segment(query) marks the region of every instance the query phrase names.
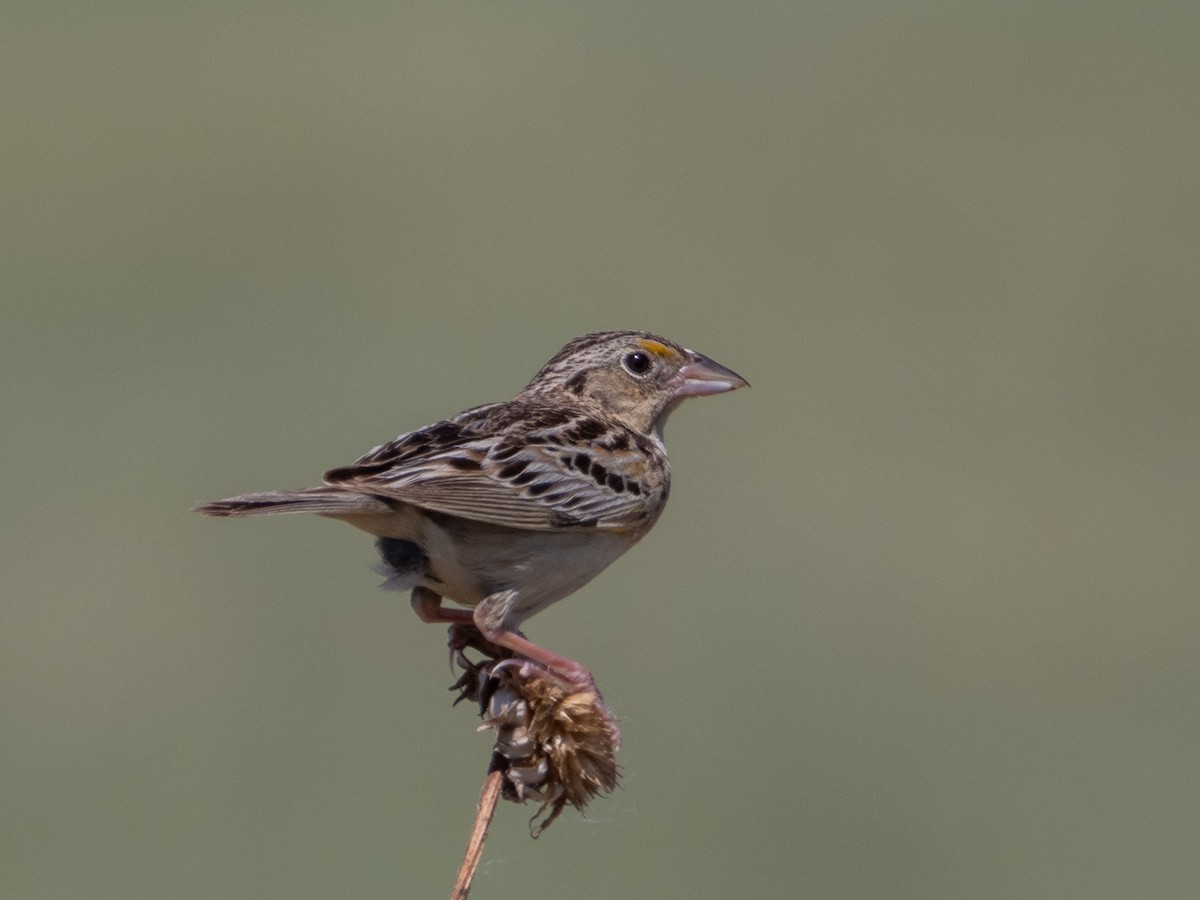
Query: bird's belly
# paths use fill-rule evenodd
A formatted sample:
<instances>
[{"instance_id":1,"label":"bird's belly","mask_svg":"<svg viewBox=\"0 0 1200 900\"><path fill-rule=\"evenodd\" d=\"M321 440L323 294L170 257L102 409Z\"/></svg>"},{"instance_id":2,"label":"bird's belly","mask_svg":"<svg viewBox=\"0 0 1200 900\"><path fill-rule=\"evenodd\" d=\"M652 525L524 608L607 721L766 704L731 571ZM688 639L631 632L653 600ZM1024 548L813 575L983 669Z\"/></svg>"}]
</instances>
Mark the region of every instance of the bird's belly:
<instances>
[{"instance_id":1,"label":"bird's belly","mask_svg":"<svg viewBox=\"0 0 1200 900\"><path fill-rule=\"evenodd\" d=\"M505 621L506 627L514 628L531 615L582 587L633 545L641 535L601 531L537 531L506 528L462 520L438 523L427 517L419 543L429 559L430 578L425 585L449 600L473 607L495 591L516 590L516 602Z\"/></svg>"}]
</instances>

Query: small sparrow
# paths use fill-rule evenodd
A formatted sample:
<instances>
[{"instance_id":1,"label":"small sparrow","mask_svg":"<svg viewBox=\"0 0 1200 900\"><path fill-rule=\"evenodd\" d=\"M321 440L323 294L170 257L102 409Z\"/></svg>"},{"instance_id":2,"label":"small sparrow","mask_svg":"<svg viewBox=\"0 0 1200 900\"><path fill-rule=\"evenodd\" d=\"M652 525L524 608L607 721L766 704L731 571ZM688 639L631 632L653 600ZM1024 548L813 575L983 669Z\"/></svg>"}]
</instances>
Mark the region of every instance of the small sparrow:
<instances>
[{"instance_id":1,"label":"small sparrow","mask_svg":"<svg viewBox=\"0 0 1200 900\"><path fill-rule=\"evenodd\" d=\"M389 588L412 591L412 606L424 622L474 624L487 640L545 667L570 685L594 689L594 680L583 666L530 642L518 629L527 618L585 585L648 532L666 505L671 475L661 433L668 415L686 398L726 392L749 385L741 376L698 353L643 331L610 331L584 335L564 345L513 400L476 407L376 447L351 465L326 472L323 487L246 494L201 505L196 511L209 516L229 517L286 513L313 513L347 522L376 536ZM443 597L474 611L442 607Z\"/></svg>"}]
</instances>

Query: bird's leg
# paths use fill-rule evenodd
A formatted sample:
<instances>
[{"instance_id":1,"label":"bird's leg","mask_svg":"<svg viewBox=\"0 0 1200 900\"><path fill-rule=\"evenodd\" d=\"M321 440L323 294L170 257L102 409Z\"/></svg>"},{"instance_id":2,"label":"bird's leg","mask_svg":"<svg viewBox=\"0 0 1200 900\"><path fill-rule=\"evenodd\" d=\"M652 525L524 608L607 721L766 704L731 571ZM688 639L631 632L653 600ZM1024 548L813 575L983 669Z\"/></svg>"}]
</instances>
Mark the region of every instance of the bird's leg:
<instances>
[{"instance_id":1,"label":"bird's leg","mask_svg":"<svg viewBox=\"0 0 1200 900\"><path fill-rule=\"evenodd\" d=\"M486 639L542 666L572 689L594 693L599 699L601 695L589 670L579 663L557 654L530 641L518 632L505 628L502 624L515 603L517 591L507 590L490 594L474 609L473 622Z\"/></svg>"},{"instance_id":2,"label":"bird's leg","mask_svg":"<svg viewBox=\"0 0 1200 900\"><path fill-rule=\"evenodd\" d=\"M487 655L499 659L508 655L506 648L489 641L478 626L470 610L447 608L441 605L442 597L427 588L419 587L412 590L411 605L421 621L430 624L450 624L449 643L453 668L454 653L472 647Z\"/></svg>"},{"instance_id":3,"label":"bird's leg","mask_svg":"<svg viewBox=\"0 0 1200 900\"><path fill-rule=\"evenodd\" d=\"M450 668L453 674L456 659L466 647L473 646L489 655L495 655L495 650L486 646L486 642L479 635L471 612L467 610L452 609L441 606L442 598L433 591L423 587L415 587L411 596L411 604L414 611L423 622L431 624L450 624L449 638Z\"/></svg>"},{"instance_id":4,"label":"bird's leg","mask_svg":"<svg viewBox=\"0 0 1200 900\"><path fill-rule=\"evenodd\" d=\"M460 624L472 624L474 620L471 612L467 610L451 609L442 606L440 596L427 588L417 587L412 590L411 601L413 610L423 622L433 624L445 623Z\"/></svg>"},{"instance_id":5,"label":"bird's leg","mask_svg":"<svg viewBox=\"0 0 1200 900\"><path fill-rule=\"evenodd\" d=\"M501 624L515 602L517 593L511 590L493 593L484 599L473 611L445 608L440 596L428 588L418 587L412 591L411 604L418 617L424 622L433 624L474 625L485 640L505 648L522 657L541 665L572 689L600 693L589 670L579 663L555 653L532 642L517 632L504 628ZM462 642L452 634L451 651L470 644L470 640Z\"/></svg>"}]
</instances>

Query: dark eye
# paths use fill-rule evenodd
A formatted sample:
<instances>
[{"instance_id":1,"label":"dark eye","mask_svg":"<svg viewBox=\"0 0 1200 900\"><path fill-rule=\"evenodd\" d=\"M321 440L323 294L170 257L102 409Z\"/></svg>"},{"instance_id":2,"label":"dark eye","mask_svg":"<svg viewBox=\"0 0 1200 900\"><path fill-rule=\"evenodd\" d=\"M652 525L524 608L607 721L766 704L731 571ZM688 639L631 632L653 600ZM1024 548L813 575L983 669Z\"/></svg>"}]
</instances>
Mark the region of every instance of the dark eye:
<instances>
[{"instance_id":1,"label":"dark eye","mask_svg":"<svg viewBox=\"0 0 1200 900\"><path fill-rule=\"evenodd\" d=\"M652 365L652 359L648 353L641 351L635 351L625 356L623 360L623 364L628 371L635 375L643 375L651 369Z\"/></svg>"}]
</instances>

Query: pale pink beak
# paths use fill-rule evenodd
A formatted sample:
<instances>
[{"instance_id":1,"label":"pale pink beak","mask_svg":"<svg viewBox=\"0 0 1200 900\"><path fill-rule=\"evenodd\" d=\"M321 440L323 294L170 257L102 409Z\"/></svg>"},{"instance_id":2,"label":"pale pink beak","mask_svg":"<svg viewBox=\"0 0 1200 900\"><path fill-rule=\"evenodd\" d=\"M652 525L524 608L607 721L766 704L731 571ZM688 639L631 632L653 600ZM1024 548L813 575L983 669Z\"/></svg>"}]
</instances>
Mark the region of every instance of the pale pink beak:
<instances>
[{"instance_id":1,"label":"pale pink beak","mask_svg":"<svg viewBox=\"0 0 1200 900\"><path fill-rule=\"evenodd\" d=\"M689 361L678 371L683 380L673 394L677 398L700 396L722 393L749 386L748 382L738 374L701 354L691 350L684 350Z\"/></svg>"}]
</instances>

